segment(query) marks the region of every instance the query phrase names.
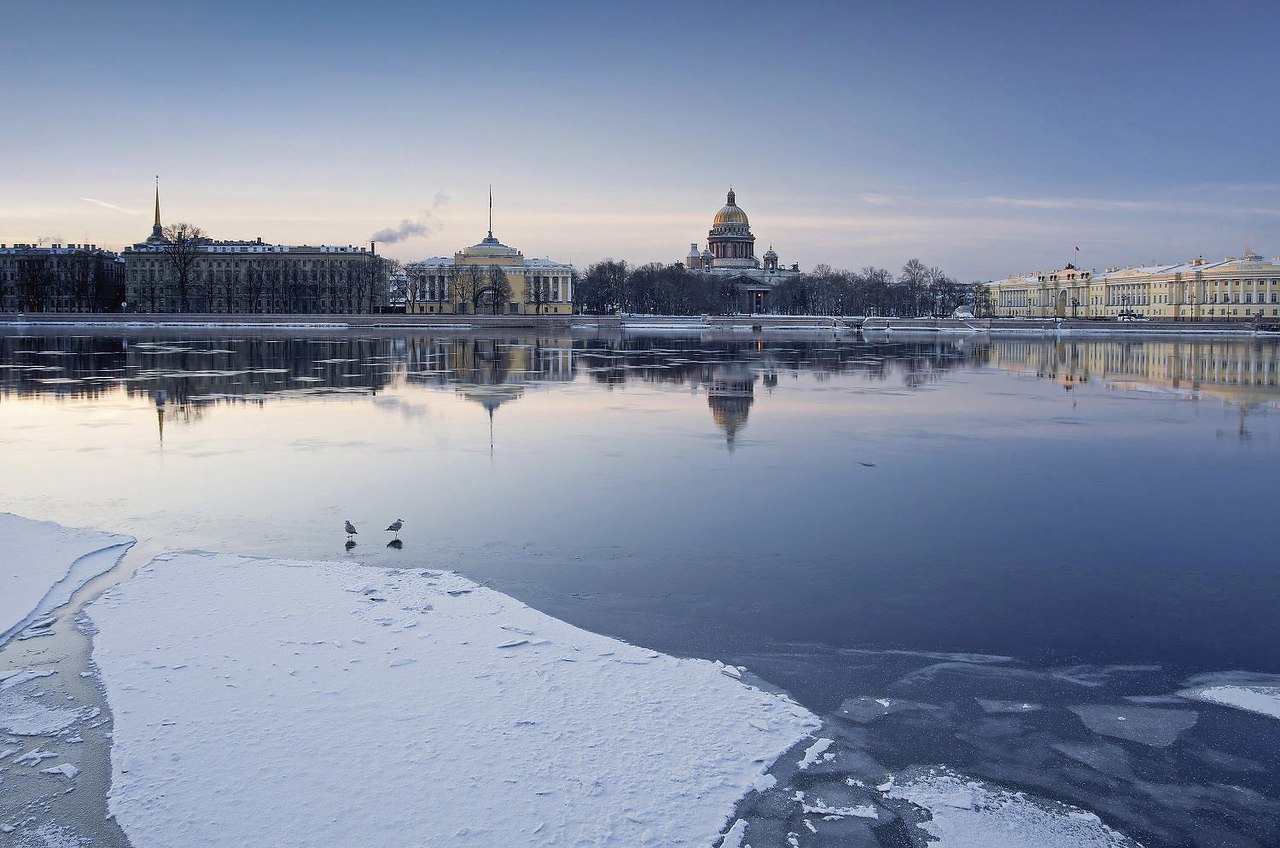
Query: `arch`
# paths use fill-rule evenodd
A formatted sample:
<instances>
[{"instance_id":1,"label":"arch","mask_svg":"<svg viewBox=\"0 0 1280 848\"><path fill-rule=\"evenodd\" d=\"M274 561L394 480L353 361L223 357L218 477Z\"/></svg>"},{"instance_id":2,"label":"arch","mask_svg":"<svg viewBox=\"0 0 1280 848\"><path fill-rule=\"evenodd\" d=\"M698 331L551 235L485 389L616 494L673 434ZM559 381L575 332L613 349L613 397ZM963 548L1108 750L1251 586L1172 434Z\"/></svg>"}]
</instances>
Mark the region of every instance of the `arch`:
<instances>
[{"instance_id":1,"label":"arch","mask_svg":"<svg viewBox=\"0 0 1280 848\"><path fill-rule=\"evenodd\" d=\"M504 304L499 300L500 290L493 286L485 286L477 291L472 299L472 305L476 314L482 314L482 310L496 315L502 313Z\"/></svg>"}]
</instances>

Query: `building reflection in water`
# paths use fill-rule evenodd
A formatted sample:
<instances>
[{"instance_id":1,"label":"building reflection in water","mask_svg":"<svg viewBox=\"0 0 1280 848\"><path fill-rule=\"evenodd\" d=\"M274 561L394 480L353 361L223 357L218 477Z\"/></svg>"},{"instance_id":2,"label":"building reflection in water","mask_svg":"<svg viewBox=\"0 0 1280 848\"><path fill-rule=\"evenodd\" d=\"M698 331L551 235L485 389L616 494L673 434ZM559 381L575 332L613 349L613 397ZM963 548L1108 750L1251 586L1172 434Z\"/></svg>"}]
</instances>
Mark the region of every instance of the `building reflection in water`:
<instances>
[{"instance_id":1,"label":"building reflection in water","mask_svg":"<svg viewBox=\"0 0 1280 848\"><path fill-rule=\"evenodd\" d=\"M1213 399L1239 407L1237 436L1248 439L1247 413L1261 407L1280 408L1280 342L1269 340L1205 339L1129 339L1046 342L1026 339L999 339L991 342L991 361L1001 369L1055 382L1069 391L1077 386L1093 382L1111 390L1158 392L1195 401Z\"/></svg>"},{"instance_id":2,"label":"building reflection in water","mask_svg":"<svg viewBox=\"0 0 1280 848\"><path fill-rule=\"evenodd\" d=\"M731 453L734 449L738 432L745 427L754 397L755 374L745 363L732 363L716 367L707 386L707 397L713 418L725 435L726 445Z\"/></svg>"},{"instance_id":3,"label":"building reflection in water","mask_svg":"<svg viewBox=\"0 0 1280 848\"><path fill-rule=\"evenodd\" d=\"M1240 436L1247 437L1246 413L1260 404L1280 406L1280 353L1276 342L1215 339L1135 340L953 339L901 340L624 337L615 338L442 335L275 335L259 332L211 337L175 331L51 333L0 336L0 400L36 396L92 400L112 395L147 399L155 408L158 438L163 439L165 424L197 422L210 409L223 404L261 404L274 399L304 400L346 395L371 396L397 386L418 386L449 392L484 409L491 427L498 409L521 398L532 387L552 388L580 381L608 391L632 383L680 386L699 396L704 390L712 418L730 451L736 450L754 403L757 380L771 394L785 375L824 380L840 375L920 389L957 369L995 367L1059 384L1068 392L1086 384L1117 390L1168 392L1194 400L1213 398L1241 407Z\"/></svg>"}]
</instances>

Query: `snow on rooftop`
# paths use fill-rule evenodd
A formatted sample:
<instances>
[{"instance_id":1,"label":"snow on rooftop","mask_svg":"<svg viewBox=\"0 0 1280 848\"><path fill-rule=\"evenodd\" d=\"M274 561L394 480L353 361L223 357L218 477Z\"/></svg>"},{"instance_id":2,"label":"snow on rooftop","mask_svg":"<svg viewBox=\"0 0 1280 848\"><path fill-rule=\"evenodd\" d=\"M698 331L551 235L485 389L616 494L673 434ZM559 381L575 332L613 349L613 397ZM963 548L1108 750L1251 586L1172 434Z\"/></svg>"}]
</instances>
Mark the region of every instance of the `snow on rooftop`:
<instances>
[{"instance_id":1,"label":"snow on rooftop","mask_svg":"<svg viewBox=\"0 0 1280 848\"><path fill-rule=\"evenodd\" d=\"M0 559L0 645L4 644L68 601L75 592L89 580L113 567L134 540L125 536L64 527L56 524L31 520L7 513L0 513L0 539L4 540L3 555Z\"/></svg>"},{"instance_id":2,"label":"snow on rooftop","mask_svg":"<svg viewBox=\"0 0 1280 848\"><path fill-rule=\"evenodd\" d=\"M581 630L454 574L422 570L390 571L353 564L249 559L233 555L184 553L157 559L88 607L96 628L93 656L102 673L115 722L109 807L135 847L183 845L493 845L705 846L717 840L738 801L781 754L819 725L814 716L786 697L752 688L710 661L674 658Z\"/></svg>"}]
</instances>

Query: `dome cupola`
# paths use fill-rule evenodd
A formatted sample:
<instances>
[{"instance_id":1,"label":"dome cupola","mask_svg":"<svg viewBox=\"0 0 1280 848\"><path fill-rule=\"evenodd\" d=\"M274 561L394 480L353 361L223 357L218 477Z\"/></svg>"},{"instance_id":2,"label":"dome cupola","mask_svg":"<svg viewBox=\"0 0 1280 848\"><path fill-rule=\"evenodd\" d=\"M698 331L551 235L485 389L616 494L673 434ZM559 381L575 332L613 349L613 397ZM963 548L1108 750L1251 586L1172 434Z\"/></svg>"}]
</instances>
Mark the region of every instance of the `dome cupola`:
<instances>
[{"instance_id":1,"label":"dome cupola","mask_svg":"<svg viewBox=\"0 0 1280 848\"><path fill-rule=\"evenodd\" d=\"M713 220L713 227L719 227L726 224L739 224L745 227L749 225L749 220L744 210L736 204L735 192L730 188L727 194L726 205L717 212Z\"/></svg>"}]
</instances>

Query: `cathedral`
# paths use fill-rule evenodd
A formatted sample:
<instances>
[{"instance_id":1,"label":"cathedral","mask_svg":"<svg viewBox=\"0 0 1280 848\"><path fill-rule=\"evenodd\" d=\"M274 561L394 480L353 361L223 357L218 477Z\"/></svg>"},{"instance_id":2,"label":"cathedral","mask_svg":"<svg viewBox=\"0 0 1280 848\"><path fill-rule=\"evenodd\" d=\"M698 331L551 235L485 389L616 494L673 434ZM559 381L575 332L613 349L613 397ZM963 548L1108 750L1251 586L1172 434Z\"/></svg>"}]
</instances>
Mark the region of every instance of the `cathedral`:
<instances>
[{"instance_id":1,"label":"cathedral","mask_svg":"<svg viewBox=\"0 0 1280 848\"><path fill-rule=\"evenodd\" d=\"M736 204L736 193L730 188L724 206L715 214L707 239L707 247L700 252L696 243L691 243L689 253L683 262L688 269L731 279L741 296L740 305L743 311L757 313L769 311L771 290L779 283L801 273L796 263L789 268L780 268L777 254L771 246L763 256L763 262L756 258L754 251L755 238L751 231L748 217L744 210Z\"/></svg>"}]
</instances>

